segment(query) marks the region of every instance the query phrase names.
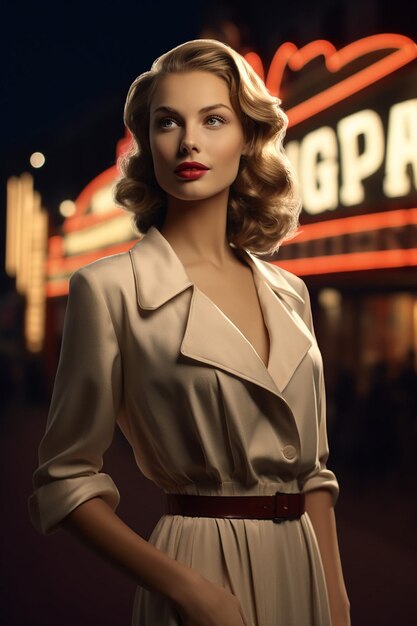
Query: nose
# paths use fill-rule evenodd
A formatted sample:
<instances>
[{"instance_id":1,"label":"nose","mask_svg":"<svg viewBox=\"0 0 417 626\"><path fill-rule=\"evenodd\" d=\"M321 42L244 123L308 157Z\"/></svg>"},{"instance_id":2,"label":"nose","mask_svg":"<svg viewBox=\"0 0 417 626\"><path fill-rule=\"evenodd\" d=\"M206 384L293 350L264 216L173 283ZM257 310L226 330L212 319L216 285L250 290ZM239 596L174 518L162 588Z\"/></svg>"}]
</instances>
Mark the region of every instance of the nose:
<instances>
[{"instance_id":1,"label":"nose","mask_svg":"<svg viewBox=\"0 0 417 626\"><path fill-rule=\"evenodd\" d=\"M184 125L184 129L181 137L180 144L179 149L180 147L180 153L183 154L191 153L194 150L199 153L199 150L195 136L195 130L193 131L188 125L188 127Z\"/></svg>"}]
</instances>

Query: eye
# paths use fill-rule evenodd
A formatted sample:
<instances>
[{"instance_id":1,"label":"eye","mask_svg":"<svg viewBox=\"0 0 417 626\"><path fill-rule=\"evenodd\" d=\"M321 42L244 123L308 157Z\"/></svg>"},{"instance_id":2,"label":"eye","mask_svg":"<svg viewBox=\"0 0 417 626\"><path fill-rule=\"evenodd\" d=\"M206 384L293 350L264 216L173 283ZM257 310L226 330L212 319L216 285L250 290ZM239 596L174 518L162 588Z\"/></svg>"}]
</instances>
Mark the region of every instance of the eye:
<instances>
[{"instance_id":1,"label":"eye","mask_svg":"<svg viewBox=\"0 0 417 626\"><path fill-rule=\"evenodd\" d=\"M210 120L215 120L221 123L219 124L207 124L210 126L218 126L224 123L226 123L226 121L222 116L218 115L212 115L207 118L207 122Z\"/></svg>"},{"instance_id":2,"label":"eye","mask_svg":"<svg viewBox=\"0 0 417 626\"><path fill-rule=\"evenodd\" d=\"M170 117L166 117L158 120L157 123L158 128L169 129L173 127L170 125L165 125L166 122L173 122L177 123L177 122L174 118Z\"/></svg>"}]
</instances>

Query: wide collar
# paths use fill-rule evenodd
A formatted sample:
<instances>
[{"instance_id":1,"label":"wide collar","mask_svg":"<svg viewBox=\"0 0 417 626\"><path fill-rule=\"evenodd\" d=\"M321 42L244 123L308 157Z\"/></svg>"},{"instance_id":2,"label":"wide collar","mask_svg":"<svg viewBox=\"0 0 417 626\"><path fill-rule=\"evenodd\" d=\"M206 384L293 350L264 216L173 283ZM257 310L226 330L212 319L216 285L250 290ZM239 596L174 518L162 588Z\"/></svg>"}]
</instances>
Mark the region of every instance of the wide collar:
<instances>
[{"instance_id":1,"label":"wide collar","mask_svg":"<svg viewBox=\"0 0 417 626\"><path fill-rule=\"evenodd\" d=\"M168 241L155 226L151 226L146 234L131 250L136 280L138 300L141 308L152 310L157 308L193 284L179 258ZM260 279L264 281L276 292L286 294L304 303L304 300L283 276L273 271L269 263L258 258L247 250L239 251L247 260L253 271Z\"/></svg>"},{"instance_id":2,"label":"wide collar","mask_svg":"<svg viewBox=\"0 0 417 626\"><path fill-rule=\"evenodd\" d=\"M191 280L178 256L167 240L156 227L152 226L145 235L130 251L136 284L138 304L141 309L156 310L189 287L194 288L180 350L182 354L188 357L222 369L257 384L282 397L282 393L300 362L312 344L313 338L307 327L291 306L291 298L304 304L304 300L282 275L274 270L269 263L256 257L247 250L239 251L247 261L252 270L264 319L270 336L270 354L267 368L250 343L233 323Z\"/></svg>"}]
</instances>

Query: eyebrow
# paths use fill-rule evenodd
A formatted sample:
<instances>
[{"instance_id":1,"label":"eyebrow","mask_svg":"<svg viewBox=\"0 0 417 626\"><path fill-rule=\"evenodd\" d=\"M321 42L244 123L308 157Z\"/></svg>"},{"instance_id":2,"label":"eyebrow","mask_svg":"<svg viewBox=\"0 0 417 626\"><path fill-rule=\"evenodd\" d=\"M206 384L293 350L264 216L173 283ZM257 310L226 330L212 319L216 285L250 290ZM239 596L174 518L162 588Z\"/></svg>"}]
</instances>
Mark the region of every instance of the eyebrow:
<instances>
[{"instance_id":1,"label":"eyebrow","mask_svg":"<svg viewBox=\"0 0 417 626\"><path fill-rule=\"evenodd\" d=\"M222 103L218 103L210 105L204 107L199 110L199 113L204 113L214 109L220 108L221 107L226 108L232 111L232 109L228 106ZM179 114L180 115L178 111L175 109L171 107L167 106L159 106L152 112L155 113L161 111Z\"/></svg>"}]
</instances>

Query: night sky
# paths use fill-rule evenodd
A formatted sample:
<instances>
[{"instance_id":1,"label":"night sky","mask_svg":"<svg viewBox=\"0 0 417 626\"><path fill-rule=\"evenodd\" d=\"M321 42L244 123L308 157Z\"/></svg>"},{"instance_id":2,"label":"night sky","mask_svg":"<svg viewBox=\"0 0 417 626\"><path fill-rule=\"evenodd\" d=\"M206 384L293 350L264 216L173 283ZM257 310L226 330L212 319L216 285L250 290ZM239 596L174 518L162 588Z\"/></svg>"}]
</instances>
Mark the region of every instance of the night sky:
<instances>
[{"instance_id":1,"label":"night sky","mask_svg":"<svg viewBox=\"0 0 417 626\"><path fill-rule=\"evenodd\" d=\"M184 40L198 36L199 17L194 9L184 11L181 20L176 19L175 3L162 2L144 3L140 2L120 3L120 10L115 10L117 3L94 2L72 2L68 6L48 1L44 2L23 3L26 7L22 13L22 3L8 4L7 23L11 25L6 34L4 93L2 99L3 118L2 147L12 151L11 161L6 170L18 171L25 166L24 148L52 150L55 158L63 157L62 167L73 168L66 148L72 141L74 133L85 136L93 126L101 128L104 137L103 144L110 142L114 133L123 132L123 122L119 119L119 128L108 124L118 109L122 115L123 101L129 86L135 76L148 68L155 57ZM90 160L100 162L100 146L92 147L86 135Z\"/></svg>"},{"instance_id":2,"label":"night sky","mask_svg":"<svg viewBox=\"0 0 417 626\"><path fill-rule=\"evenodd\" d=\"M8 177L28 171L33 174L35 188L41 193L44 205L52 216L53 223L59 224L58 205L64 199L75 199L84 186L100 172L114 164L116 141L124 136L123 107L128 88L137 75L148 69L155 58L180 42L199 37L200 19L196 3L188 3L178 19L179 5L172 2L137 2L111 3L92 1L76 2L67 3L41 2L10 3L2 11L3 33L1 155L1 247L0 258L2 275L4 266L4 231L6 204L5 184ZM43 168L34 171L27 160L33 151L43 151L47 159ZM3 276L1 286L5 288L7 282Z\"/></svg>"}]
</instances>

